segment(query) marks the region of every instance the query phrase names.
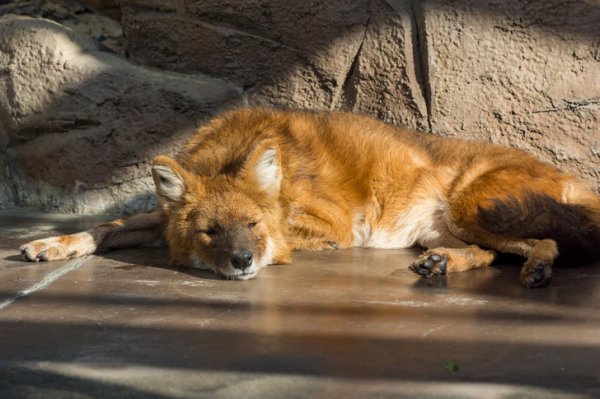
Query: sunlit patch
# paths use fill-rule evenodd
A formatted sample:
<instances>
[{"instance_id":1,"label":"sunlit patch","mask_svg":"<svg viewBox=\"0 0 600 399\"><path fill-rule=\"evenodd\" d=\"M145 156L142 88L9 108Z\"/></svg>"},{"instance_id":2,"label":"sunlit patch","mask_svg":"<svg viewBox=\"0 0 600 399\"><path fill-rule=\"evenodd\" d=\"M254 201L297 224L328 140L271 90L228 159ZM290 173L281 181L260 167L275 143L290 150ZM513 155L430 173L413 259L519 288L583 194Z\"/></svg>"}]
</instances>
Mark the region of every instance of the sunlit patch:
<instances>
[{"instance_id":1,"label":"sunlit patch","mask_svg":"<svg viewBox=\"0 0 600 399\"><path fill-rule=\"evenodd\" d=\"M20 239L24 239L40 235L40 234L52 231L56 229L56 225L41 225L35 227L35 229L28 228L22 227L16 227L4 226L0 228L1 233L6 236L14 236Z\"/></svg>"}]
</instances>

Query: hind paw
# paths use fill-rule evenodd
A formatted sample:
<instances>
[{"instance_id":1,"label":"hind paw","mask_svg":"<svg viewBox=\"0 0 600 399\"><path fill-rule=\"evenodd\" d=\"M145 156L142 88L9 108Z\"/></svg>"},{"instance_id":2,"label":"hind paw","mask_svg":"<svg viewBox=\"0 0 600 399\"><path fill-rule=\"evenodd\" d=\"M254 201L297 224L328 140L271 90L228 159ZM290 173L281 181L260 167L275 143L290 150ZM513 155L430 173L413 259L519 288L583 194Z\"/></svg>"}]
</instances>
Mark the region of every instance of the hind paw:
<instances>
[{"instance_id":1,"label":"hind paw","mask_svg":"<svg viewBox=\"0 0 600 399\"><path fill-rule=\"evenodd\" d=\"M418 259L409 266L410 270L424 277L429 277L433 276L442 275L446 273L448 265L448 256L444 254L445 255L438 254L434 252L427 252L422 254Z\"/></svg>"},{"instance_id":2,"label":"hind paw","mask_svg":"<svg viewBox=\"0 0 600 399\"><path fill-rule=\"evenodd\" d=\"M540 259L531 259L526 262L521 271L520 279L523 285L528 288L539 288L544 287L549 284L552 278L552 264L547 261Z\"/></svg>"}]
</instances>

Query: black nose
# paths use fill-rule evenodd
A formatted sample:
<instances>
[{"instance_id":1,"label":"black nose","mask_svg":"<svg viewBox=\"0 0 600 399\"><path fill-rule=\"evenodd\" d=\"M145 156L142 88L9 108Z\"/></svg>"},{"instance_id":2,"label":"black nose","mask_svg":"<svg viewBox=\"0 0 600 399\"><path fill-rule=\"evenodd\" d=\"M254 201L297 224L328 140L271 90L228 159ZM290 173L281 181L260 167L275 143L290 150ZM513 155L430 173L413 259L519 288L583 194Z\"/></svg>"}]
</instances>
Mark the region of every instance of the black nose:
<instances>
[{"instance_id":1,"label":"black nose","mask_svg":"<svg viewBox=\"0 0 600 399\"><path fill-rule=\"evenodd\" d=\"M251 252L245 249L241 249L232 253L230 260L231 264L234 268L244 270L252 265L253 260L253 256Z\"/></svg>"}]
</instances>

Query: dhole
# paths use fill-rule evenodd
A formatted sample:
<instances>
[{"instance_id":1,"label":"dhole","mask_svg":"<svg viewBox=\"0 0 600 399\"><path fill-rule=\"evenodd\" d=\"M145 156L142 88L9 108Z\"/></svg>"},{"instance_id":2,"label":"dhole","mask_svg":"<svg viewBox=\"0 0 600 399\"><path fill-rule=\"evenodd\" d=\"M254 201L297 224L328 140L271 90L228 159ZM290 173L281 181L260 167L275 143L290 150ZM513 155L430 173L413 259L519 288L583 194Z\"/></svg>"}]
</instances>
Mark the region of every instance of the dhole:
<instances>
[{"instance_id":1,"label":"dhole","mask_svg":"<svg viewBox=\"0 0 600 399\"><path fill-rule=\"evenodd\" d=\"M287 112L264 109L243 109L229 112L213 119L198 131L175 159L164 156L156 157L152 171L158 200L156 210L101 225L86 232L34 241L21 246L22 256L31 261L48 261L89 255L99 250L152 243L164 237L169 245L171 263L212 270L225 278L243 280L251 278L266 265L290 263L292 250L316 250L357 246L377 248L403 248L418 245L427 249L409 268L424 277L489 266L498 251L517 254L526 258L521 274L521 282L527 287L543 287L551 280L553 263L558 256L571 262L587 262L600 258L600 197L575 178L519 150L488 144L449 139L392 126L355 113Z\"/></svg>"}]
</instances>

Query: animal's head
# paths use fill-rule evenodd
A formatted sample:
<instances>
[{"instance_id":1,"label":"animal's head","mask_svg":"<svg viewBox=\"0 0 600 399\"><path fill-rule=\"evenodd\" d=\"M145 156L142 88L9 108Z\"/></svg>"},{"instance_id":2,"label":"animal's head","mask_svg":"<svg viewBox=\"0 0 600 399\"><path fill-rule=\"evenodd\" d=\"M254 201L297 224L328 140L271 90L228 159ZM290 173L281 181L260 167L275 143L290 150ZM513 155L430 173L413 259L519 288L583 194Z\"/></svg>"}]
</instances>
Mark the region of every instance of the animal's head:
<instances>
[{"instance_id":1,"label":"animal's head","mask_svg":"<svg viewBox=\"0 0 600 399\"><path fill-rule=\"evenodd\" d=\"M166 211L167 219L165 234L170 247L172 262L211 270L226 278L242 280L253 278L261 268L273 263L279 263L289 257L289 251L281 233L279 196L282 177L280 156L276 144L270 141L265 141L257 146L246 158L241 168L233 174L219 174L215 176L201 176L185 169L174 160L167 157L157 157L152 171L159 202Z\"/></svg>"}]
</instances>

